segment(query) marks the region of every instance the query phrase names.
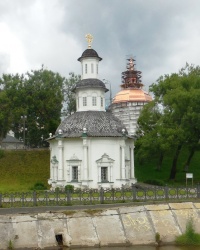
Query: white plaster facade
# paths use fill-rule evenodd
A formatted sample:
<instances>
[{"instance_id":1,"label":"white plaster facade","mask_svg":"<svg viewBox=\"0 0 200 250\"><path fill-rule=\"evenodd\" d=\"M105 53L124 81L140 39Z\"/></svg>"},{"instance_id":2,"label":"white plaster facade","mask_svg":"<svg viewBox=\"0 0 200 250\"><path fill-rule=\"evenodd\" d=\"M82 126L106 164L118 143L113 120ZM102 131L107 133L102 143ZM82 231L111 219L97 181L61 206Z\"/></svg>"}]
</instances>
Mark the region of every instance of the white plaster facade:
<instances>
[{"instance_id":1,"label":"white plaster facade","mask_svg":"<svg viewBox=\"0 0 200 250\"><path fill-rule=\"evenodd\" d=\"M113 187L120 187L123 185L130 185L131 183L135 183L134 164L134 146L131 139L123 138L101 138L85 137L73 139L57 138L51 144L50 151L51 149L50 177L49 182L53 188L58 187L63 187L66 185L71 184L79 188L90 187L88 188ZM77 168L77 177L75 180L74 177L73 168ZM102 171L105 171L105 176L101 176L103 175Z\"/></svg>"},{"instance_id":2,"label":"white plaster facade","mask_svg":"<svg viewBox=\"0 0 200 250\"><path fill-rule=\"evenodd\" d=\"M120 120L110 113L106 112L105 107L105 92L108 91L103 82L97 79L98 73L98 64L101 59L93 49L87 49L78 60L82 63L82 80L76 84L76 94L77 112L67 118L61 123L53 137L49 138L50 148L50 178L48 182L54 190L57 187L63 188L67 185L71 184L78 188L115 188L124 185L128 186L136 182L134 171L134 140L128 136L125 127ZM85 67L87 67L87 71L84 71Z\"/></svg>"}]
</instances>

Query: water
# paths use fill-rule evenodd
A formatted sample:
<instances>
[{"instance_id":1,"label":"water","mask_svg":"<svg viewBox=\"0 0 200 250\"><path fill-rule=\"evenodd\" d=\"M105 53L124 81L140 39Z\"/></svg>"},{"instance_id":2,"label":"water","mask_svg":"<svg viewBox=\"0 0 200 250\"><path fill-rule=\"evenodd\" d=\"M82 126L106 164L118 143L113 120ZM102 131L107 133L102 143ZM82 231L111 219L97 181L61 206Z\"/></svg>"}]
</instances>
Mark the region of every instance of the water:
<instances>
[{"instance_id":1,"label":"water","mask_svg":"<svg viewBox=\"0 0 200 250\"><path fill-rule=\"evenodd\" d=\"M110 247L94 248L88 247L90 248L73 248L73 250L200 250L200 246L173 246L169 245L171 246L160 246L162 247L154 246L141 246L123 247ZM48 250L70 250L71 248L62 247L59 247L55 248L48 248ZM27 248L26 249L22 248L24 249L17 249L20 250L27 250ZM29 248L28 248L29 250L33 250Z\"/></svg>"},{"instance_id":2,"label":"water","mask_svg":"<svg viewBox=\"0 0 200 250\"><path fill-rule=\"evenodd\" d=\"M154 246L141 246L123 247L111 247L93 248L75 248L78 250L200 250L200 246L173 246L169 245L171 246L160 246L162 247ZM65 250L69 250L69 248L61 248L59 249ZM51 249L54 250L58 250L58 248L56 249Z\"/></svg>"}]
</instances>

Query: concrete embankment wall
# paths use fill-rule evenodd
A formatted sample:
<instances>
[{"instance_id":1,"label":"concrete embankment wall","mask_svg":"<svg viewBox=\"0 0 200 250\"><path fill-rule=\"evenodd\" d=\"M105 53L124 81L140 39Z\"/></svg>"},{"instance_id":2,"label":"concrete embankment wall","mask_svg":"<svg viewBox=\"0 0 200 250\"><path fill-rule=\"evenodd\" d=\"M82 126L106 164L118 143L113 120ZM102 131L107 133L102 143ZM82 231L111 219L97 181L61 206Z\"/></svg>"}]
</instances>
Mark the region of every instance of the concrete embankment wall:
<instances>
[{"instance_id":1,"label":"concrete embankment wall","mask_svg":"<svg viewBox=\"0 0 200 250\"><path fill-rule=\"evenodd\" d=\"M185 232L186 224L189 219L193 218L195 228L196 232L200 233L200 203L186 202L188 203L174 203L154 205L125 206L116 208L99 210L73 211L54 213L45 213L25 215L4 215L0 216L0 249L6 249L11 243L14 249L26 247L33 248L42 248L56 246L58 245L56 238L62 240L63 245L70 247L77 247L77 248L90 246L104 246L113 245L118 246L150 244L155 244L155 235L157 231L160 235L161 241L166 244L174 242L175 237Z\"/></svg>"}]
</instances>

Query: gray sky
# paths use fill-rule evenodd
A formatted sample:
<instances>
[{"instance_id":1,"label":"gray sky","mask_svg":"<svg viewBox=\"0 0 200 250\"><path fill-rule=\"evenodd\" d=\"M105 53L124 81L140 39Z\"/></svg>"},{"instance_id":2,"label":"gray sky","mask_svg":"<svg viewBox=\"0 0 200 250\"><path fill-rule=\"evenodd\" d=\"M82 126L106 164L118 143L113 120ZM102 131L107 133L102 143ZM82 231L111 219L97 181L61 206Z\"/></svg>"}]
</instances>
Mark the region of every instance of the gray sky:
<instances>
[{"instance_id":1,"label":"gray sky","mask_svg":"<svg viewBox=\"0 0 200 250\"><path fill-rule=\"evenodd\" d=\"M87 47L87 43L85 39L85 34L90 33L93 35L94 39L92 46L103 59L100 63L100 74L99 78L107 80L111 82L113 95L120 90L121 76L121 72L125 70L126 64L126 55L133 55L136 60L136 68L142 72L142 80L147 91L148 86L157 80L159 76L176 72L187 63L199 65L200 55L200 0L194 0L79 0L0 0L0 74L5 73L24 73L33 69L39 69L43 63L45 68L59 73L63 76L68 77L69 72L74 71L76 74L80 74L81 70L80 64L77 59Z\"/></svg>"}]
</instances>

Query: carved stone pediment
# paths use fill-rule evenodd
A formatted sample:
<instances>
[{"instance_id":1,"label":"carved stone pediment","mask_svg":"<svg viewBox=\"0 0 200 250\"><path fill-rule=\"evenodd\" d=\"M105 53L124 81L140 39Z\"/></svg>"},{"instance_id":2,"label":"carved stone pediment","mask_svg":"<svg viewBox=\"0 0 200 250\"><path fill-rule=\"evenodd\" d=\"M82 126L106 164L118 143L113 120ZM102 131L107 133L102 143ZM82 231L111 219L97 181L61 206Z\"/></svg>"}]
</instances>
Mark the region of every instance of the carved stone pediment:
<instances>
[{"instance_id":1,"label":"carved stone pediment","mask_svg":"<svg viewBox=\"0 0 200 250\"><path fill-rule=\"evenodd\" d=\"M96 164L108 163L112 163L115 161L109 157L106 153L104 153L101 158L96 161L98 163Z\"/></svg>"}]
</instances>

